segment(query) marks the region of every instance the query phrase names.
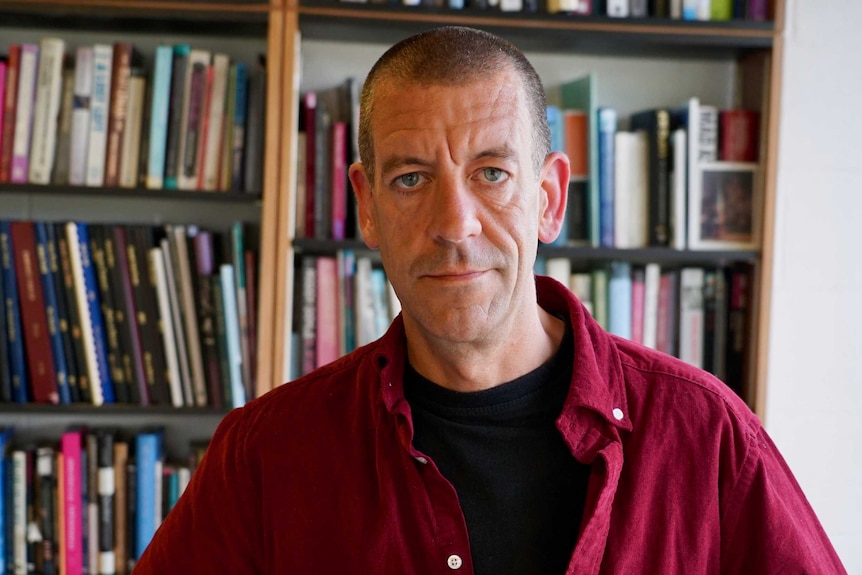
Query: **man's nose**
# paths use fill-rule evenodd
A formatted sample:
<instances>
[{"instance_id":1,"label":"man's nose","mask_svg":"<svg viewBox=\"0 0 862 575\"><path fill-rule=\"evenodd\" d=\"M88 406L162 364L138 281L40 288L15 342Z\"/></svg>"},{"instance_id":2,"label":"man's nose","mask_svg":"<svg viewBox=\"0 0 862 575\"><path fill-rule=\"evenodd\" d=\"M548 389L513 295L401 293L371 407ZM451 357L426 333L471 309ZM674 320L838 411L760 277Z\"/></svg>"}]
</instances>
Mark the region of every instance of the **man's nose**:
<instances>
[{"instance_id":1,"label":"man's nose","mask_svg":"<svg viewBox=\"0 0 862 575\"><path fill-rule=\"evenodd\" d=\"M456 177L440 179L437 187L434 191L434 200L432 208L430 231L435 240L450 243L458 243L480 234L482 229L478 209L478 199L471 190L468 182Z\"/></svg>"}]
</instances>

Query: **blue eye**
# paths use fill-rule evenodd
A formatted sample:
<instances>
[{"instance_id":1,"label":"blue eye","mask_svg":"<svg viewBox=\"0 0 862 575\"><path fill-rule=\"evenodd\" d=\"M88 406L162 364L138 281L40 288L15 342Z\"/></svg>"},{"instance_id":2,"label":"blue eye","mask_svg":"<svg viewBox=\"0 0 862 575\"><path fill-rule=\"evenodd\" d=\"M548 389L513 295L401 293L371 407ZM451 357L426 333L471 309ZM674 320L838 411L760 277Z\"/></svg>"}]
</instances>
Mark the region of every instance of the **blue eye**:
<instances>
[{"instance_id":1,"label":"blue eye","mask_svg":"<svg viewBox=\"0 0 862 575\"><path fill-rule=\"evenodd\" d=\"M423 176L413 171L412 173L404 174L395 178L395 185L404 189L412 189L421 184L423 180Z\"/></svg>"},{"instance_id":2,"label":"blue eye","mask_svg":"<svg viewBox=\"0 0 862 575\"><path fill-rule=\"evenodd\" d=\"M493 183L504 181L508 176L505 172L499 169L495 168L483 168L482 173L483 176L486 181Z\"/></svg>"}]
</instances>

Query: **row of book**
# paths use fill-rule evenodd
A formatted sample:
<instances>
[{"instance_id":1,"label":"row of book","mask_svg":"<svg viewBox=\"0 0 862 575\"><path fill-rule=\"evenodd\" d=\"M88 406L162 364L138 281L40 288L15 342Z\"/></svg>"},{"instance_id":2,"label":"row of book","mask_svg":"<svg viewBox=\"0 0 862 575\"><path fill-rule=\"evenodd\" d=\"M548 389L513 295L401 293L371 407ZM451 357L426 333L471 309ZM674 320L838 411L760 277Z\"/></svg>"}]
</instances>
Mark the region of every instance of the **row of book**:
<instances>
[{"instance_id":1,"label":"row of book","mask_svg":"<svg viewBox=\"0 0 862 575\"><path fill-rule=\"evenodd\" d=\"M0 401L14 402L161 405L223 408L240 406L254 394L254 360L256 353L256 256L244 225L238 222L222 233L181 225L164 226L89 224L78 222L0 221L0 249L2 253L0 328Z\"/></svg>"},{"instance_id":2,"label":"row of book","mask_svg":"<svg viewBox=\"0 0 862 575\"><path fill-rule=\"evenodd\" d=\"M134 188L261 192L265 74L263 65L250 66L241 62L232 62L229 55L191 47L188 43L156 47L151 71L144 66L144 57L131 42L80 46L71 52L62 38L44 37L37 43L12 44L0 62L0 182Z\"/></svg>"},{"instance_id":3,"label":"row of book","mask_svg":"<svg viewBox=\"0 0 862 575\"><path fill-rule=\"evenodd\" d=\"M291 379L307 373L381 337L391 322L400 312L400 303L382 268L368 256L357 255L352 249L338 250L336 256L317 256L305 255L298 258L294 319L292 334L293 360Z\"/></svg>"},{"instance_id":4,"label":"row of book","mask_svg":"<svg viewBox=\"0 0 862 575\"><path fill-rule=\"evenodd\" d=\"M340 0L346 2L425 7L475 11L497 11L509 13L559 13L577 16L606 16L614 18L666 18L697 21L725 21L732 20L765 21L770 18L768 0Z\"/></svg>"},{"instance_id":5,"label":"row of book","mask_svg":"<svg viewBox=\"0 0 862 575\"><path fill-rule=\"evenodd\" d=\"M0 428L0 573L19 574L31 573L77 575L120 575L130 573L158 527L184 491L206 448L206 442L195 442L187 462L166 463L163 446L163 432L159 429L141 431L131 436L122 436L110 429L69 428L58 440L41 441L34 445L17 445L13 428Z\"/></svg>"},{"instance_id":6,"label":"row of book","mask_svg":"<svg viewBox=\"0 0 862 575\"><path fill-rule=\"evenodd\" d=\"M614 108L596 106L593 86L595 78L590 74L557 87L559 104L548 105L548 117L553 149L563 151L569 156L572 171L565 224L556 245L587 245L618 248L669 247L676 249L757 249L759 240L757 214L761 185L759 164L760 112L746 109L722 109L702 103L694 96L682 105L647 109L621 119Z\"/></svg>"},{"instance_id":7,"label":"row of book","mask_svg":"<svg viewBox=\"0 0 862 575\"><path fill-rule=\"evenodd\" d=\"M657 263L635 265L625 261L616 261L587 270L573 270L570 259L550 256L539 263L543 272L569 287L589 310L600 325L611 333L674 356L716 375L742 396L745 387L747 346L752 296L752 266L745 264L705 267L669 267L664 269Z\"/></svg>"}]
</instances>

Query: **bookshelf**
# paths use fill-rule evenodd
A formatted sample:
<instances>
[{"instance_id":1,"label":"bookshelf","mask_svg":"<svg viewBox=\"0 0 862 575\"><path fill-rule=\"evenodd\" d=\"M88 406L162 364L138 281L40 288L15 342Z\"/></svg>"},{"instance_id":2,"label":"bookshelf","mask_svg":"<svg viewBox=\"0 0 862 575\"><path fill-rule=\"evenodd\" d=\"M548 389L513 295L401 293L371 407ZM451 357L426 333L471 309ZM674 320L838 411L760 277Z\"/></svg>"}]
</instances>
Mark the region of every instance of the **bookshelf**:
<instances>
[{"instance_id":1,"label":"bookshelf","mask_svg":"<svg viewBox=\"0 0 862 575\"><path fill-rule=\"evenodd\" d=\"M364 74L389 45L409 35L434 26L451 24L473 26L500 34L524 50L549 88L591 72L599 78L599 105L617 109L624 130L628 116L638 110L681 104L692 95L721 108L747 108L761 111L759 215L754 223L760 235L759 246L750 250L673 250L665 248L632 249L541 246L539 255L566 257L577 263L625 260L637 264L656 262L667 266L750 264L753 270L744 399L763 418L765 406L766 357L772 266L777 142L784 8L782 0L770 3L771 21L692 22L663 18L627 19L463 10L424 6L342 2L331 0L300 0L286 6L284 92L294 99L284 108L281 163L293 166L297 155L298 96L308 90L324 90L340 83L345 77ZM289 170L281 173L285 194L280 196L279 220L286 223L277 239L279 256L275 298L276 322L273 331L273 367L287 376L291 359L291 331L295 288L302 279L295 277L295 261L305 255L333 255L342 248L364 253L361 241L316 240L294 237L296 183Z\"/></svg>"},{"instance_id":2,"label":"bookshelf","mask_svg":"<svg viewBox=\"0 0 862 575\"><path fill-rule=\"evenodd\" d=\"M192 225L208 230L226 232L235 221L251 227L257 255L259 315L256 334L260 350L266 350L271 341L275 251L271 239L277 236L274 206L278 205L279 133L284 18L281 2L255 1L236 2L87 0L11 1L0 1L0 53L5 54L10 44L35 43L47 35L64 39L66 54L74 57L76 47L130 41L140 53L149 80L153 69L155 48L160 45L186 43L197 48L228 54L232 60L254 66L262 55L266 60L266 102L259 189L210 193L194 190L99 187L0 182L0 219L55 222L78 221L94 224L167 225ZM83 404L62 405L0 404L0 422L15 427L16 443L58 438L65 428L75 423L134 432L147 427L164 426L167 457L185 459L191 442L209 438L228 408L110 405L96 407ZM262 392L272 386L265 366L256 370L263 385L255 386ZM269 352L263 351L258 356L266 358Z\"/></svg>"}]
</instances>

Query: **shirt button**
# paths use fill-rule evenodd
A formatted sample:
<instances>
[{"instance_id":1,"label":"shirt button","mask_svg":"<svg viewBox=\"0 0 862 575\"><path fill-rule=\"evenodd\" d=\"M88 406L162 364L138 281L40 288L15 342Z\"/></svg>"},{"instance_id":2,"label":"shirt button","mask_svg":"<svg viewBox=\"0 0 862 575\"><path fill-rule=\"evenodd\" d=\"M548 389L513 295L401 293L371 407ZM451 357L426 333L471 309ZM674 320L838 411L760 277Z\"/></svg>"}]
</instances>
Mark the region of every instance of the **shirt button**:
<instances>
[{"instance_id":1,"label":"shirt button","mask_svg":"<svg viewBox=\"0 0 862 575\"><path fill-rule=\"evenodd\" d=\"M613 415L616 420L622 420L624 416L623 411L619 408L614 408L612 412Z\"/></svg>"},{"instance_id":2,"label":"shirt button","mask_svg":"<svg viewBox=\"0 0 862 575\"><path fill-rule=\"evenodd\" d=\"M462 566L463 562L459 555L454 554L449 556L447 563L450 569L455 570L459 569Z\"/></svg>"},{"instance_id":3,"label":"shirt button","mask_svg":"<svg viewBox=\"0 0 862 575\"><path fill-rule=\"evenodd\" d=\"M424 465L425 464L427 464L428 460L424 457L420 456L415 458L417 462L418 462Z\"/></svg>"}]
</instances>

